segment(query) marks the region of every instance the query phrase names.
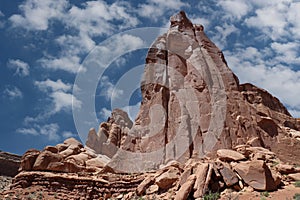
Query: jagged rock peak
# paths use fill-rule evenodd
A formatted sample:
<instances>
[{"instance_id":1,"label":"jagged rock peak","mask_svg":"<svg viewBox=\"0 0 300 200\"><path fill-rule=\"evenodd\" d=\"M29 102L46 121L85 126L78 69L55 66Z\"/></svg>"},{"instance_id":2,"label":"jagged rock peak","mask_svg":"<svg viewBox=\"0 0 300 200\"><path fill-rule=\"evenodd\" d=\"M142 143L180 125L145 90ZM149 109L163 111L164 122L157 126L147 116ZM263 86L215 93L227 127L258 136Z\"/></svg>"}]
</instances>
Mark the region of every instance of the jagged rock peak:
<instances>
[{"instance_id":1,"label":"jagged rock peak","mask_svg":"<svg viewBox=\"0 0 300 200\"><path fill-rule=\"evenodd\" d=\"M181 11L177 14L173 15L170 19L170 28L177 27L178 25L178 30L181 31L185 30L186 29L191 29L193 28L193 24L192 23L187 17L185 12L183 11Z\"/></svg>"}]
</instances>

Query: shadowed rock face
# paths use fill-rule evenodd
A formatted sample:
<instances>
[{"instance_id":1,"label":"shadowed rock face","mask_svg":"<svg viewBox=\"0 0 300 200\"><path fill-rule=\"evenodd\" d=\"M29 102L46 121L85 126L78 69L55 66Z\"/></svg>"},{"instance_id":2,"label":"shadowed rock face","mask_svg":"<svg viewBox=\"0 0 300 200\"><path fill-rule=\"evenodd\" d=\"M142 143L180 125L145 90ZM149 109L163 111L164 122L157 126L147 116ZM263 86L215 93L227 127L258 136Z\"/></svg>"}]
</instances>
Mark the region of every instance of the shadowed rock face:
<instances>
[{"instance_id":1,"label":"shadowed rock face","mask_svg":"<svg viewBox=\"0 0 300 200\"><path fill-rule=\"evenodd\" d=\"M20 165L21 158L22 157L17 155L5 152L0 151L0 176L9 176L13 177L14 176L18 173L18 169Z\"/></svg>"}]
</instances>

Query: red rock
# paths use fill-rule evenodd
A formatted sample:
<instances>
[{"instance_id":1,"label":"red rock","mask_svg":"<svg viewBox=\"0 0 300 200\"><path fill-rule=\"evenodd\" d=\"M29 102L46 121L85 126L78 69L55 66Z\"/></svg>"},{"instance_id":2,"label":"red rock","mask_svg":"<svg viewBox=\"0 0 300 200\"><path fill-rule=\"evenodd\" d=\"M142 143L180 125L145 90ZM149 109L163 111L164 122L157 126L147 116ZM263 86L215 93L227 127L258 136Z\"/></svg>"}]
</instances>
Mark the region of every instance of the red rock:
<instances>
[{"instance_id":1,"label":"red rock","mask_svg":"<svg viewBox=\"0 0 300 200\"><path fill-rule=\"evenodd\" d=\"M155 183L162 189L169 189L179 178L179 170L176 168L170 168L170 169L159 176L155 179Z\"/></svg>"},{"instance_id":2,"label":"red rock","mask_svg":"<svg viewBox=\"0 0 300 200\"><path fill-rule=\"evenodd\" d=\"M33 166L33 170L48 170L48 167L49 163L54 162L59 162L63 160L63 157L61 155L53 153L49 151L44 151L40 153L36 159L36 160Z\"/></svg>"},{"instance_id":3,"label":"red rock","mask_svg":"<svg viewBox=\"0 0 300 200\"><path fill-rule=\"evenodd\" d=\"M226 185L230 187L231 186L236 184L236 182L237 184L239 180L235 173L229 168L225 166L222 166L224 167L219 170L221 174Z\"/></svg>"},{"instance_id":4,"label":"red rock","mask_svg":"<svg viewBox=\"0 0 300 200\"><path fill-rule=\"evenodd\" d=\"M221 149L217 150L217 156L218 156L220 160L229 162L232 161L238 161L246 159L244 158L246 157L242 154L236 151L228 149Z\"/></svg>"},{"instance_id":5,"label":"red rock","mask_svg":"<svg viewBox=\"0 0 300 200\"><path fill-rule=\"evenodd\" d=\"M74 146L78 146L79 148L83 148L83 145L78 141L74 138L69 138L65 140L64 143L65 144L69 146L73 145Z\"/></svg>"},{"instance_id":6,"label":"red rock","mask_svg":"<svg viewBox=\"0 0 300 200\"><path fill-rule=\"evenodd\" d=\"M296 168L292 165L284 164L280 164L276 165L277 172L278 171L282 174L287 174L300 172L300 168Z\"/></svg>"},{"instance_id":7,"label":"red rock","mask_svg":"<svg viewBox=\"0 0 300 200\"><path fill-rule=\"evenodd\" d=\"M27 151L22 157L19 171L28 171L32 170L34 164L36 160L36 159L40 153L40 151L33 149L31 149Z\"/></svg>"},{"instance_id":8,"label":"red rock","mask_svg":"<svg viewBox=\"0 0 300 200\"><path fill-rule=\"evenodd\" d=\"M139 195L139 196L143 194L150 185L154 183L155 179L153 176L149 176L145 178L137 188L137 195Z\"/></svg>"},{"instance_id":9,"label":"red rock","mask_svg":"<svg viewBox=\"0 0 300 200\"><path fill-rule=\"evenodd\" d=\"M300 173L296 173L292 174L289 174L288 177L295 181L300 181Z\"/></svg>"},{"instance_id":10,"label":"red rock","mask_svg":"<svg viewBox=\"0 0 300 200\"><path fill-rule=\"evenodd\" d=\"M177 192L175 198L175 200L180 200L187 199L187 198L192 190L196 179L196 175L194 174L192 175L190 175L186 181L180 188Z\"/></svg>"},{"instance_id":11,"label":"red rock","mask_svg":"<svg viewBox=\"0 0 300 200\"><path fill-rule=\"evenodd\" d=\"M196 172L196 179L194 187L195 192L194 193L194 198L198 198L202 197L205 193L204 189L207 175L209 168L209 164L205 163L203 164L198 165Z\"/></svg>"},{"instance_id":12,"label":"red rock","mask_svg":"<svg viewBox=\"0 0 300 200\"><path fill-rule=\"evenodd\" d=\"M254 189L261 190L271 191L277 189L275 181L272 176L272 174L269 168L265 163L264 161L260 160L252 160L254 161L249 161L238 163L238 164L234 166L234 170L238 173L245 183L254 188Z\"/></svg>"},{"instance_id":13,"label":"red rock","mask_svg":"<svg viewBox=\"0 0 300 200\"><path fill-rule=\"evenodd\" d=\"M102 168L106 166L109 162L110 160L107 156L103 155L98 155L98 157L90 159L86 161L86 166L96 167L98 168Z\"/></svg>"}]
</instances>

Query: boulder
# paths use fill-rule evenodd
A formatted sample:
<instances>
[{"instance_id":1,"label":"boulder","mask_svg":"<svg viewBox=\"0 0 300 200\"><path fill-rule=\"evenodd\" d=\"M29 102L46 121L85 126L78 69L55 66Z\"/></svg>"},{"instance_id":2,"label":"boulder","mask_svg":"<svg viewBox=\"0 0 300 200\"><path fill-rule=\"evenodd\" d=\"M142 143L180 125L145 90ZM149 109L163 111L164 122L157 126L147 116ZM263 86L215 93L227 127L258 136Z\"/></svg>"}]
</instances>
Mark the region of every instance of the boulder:
<instances>
[{"instance_id":1,"label":"boulder","mask_svg":"<svg viewBox=\"0 0 300 200\"><path fill-rule=\"evenodd\" d=\"M62 155L53 153L49 151L42 151L37 157L35 162L33 166L33 170L49 170L48 167L49 163L55 162L59 162L63 160L63 156Z\"/></svg>"},{"instance_id":2,"label":"boulder","mask_svg":"<svg viewBox=\"0 0 300 200\"><path fill-rule=\"evenodd\" d=\"M277 171L278 171L282 174L287 174L300 172L300 168L296 168L292 165L284 164L279 163L281 164L276 165L276 167Z\"/></svg>"},{"instance_id":3,"label":"boulder","mask_svg":"<svg viewBox=\"0 0 300 200\"><path fill-rule=\"evenodd\" d=\"M141 195L145 192L148 187L154 183L155 179L153 176L149 176L147 177L141 182L137 188L136 192L138 196L139 194L139 196Z\"/></svg>"},{"instance_id":4,"label":"boulder","mask_svg":"<svg viewBox=\"0 0 300 200\"><path fill-rule=\"evenodd\" d=\"M188 177L186 181L180 188L176 193L175 200L180 200L187 199L187 198L192 190L195 182L196 180L196 175L194 174Z\"/></svg>"},{"instance_id":5,"label":"boulder","mask_svg":"<svg viewBox=\"0 0 300 200\"><path fill-rule=\"evenodd\" d=\"M239 180L237 176L229 167L224 166L220 169L219 170L220 174L221 174L224 181L227 186L229 187L236 184Z\"/></svg>"},{"instance_id":6,"label":"boulder","mask_svg":"<svg viewBox=\"0 0 300 200\"><path fill-rule=\"evenodd\" d=\"M29 150L22 156L19 171L28 171L32 170L34 164L37 158L40 153L40 151L35 149L31 149Z\"/></svg>"},{"instance_id":7,"label":"boulder","mask_svg":"<svg viewBox=\"0 0 300 200\"><path fill-rule=\"evenodd\" d=\"M233 161L238 161L246 159L244 155L236 151L229 149L220 149L218 150L217 151L217 155L220 160L228 162Z\"/></svg>"},{"instance_id":8,"label":"boulder","mask_svg":"<svg viewBox=\"0 0 300 200\"><path fill-rule=\"evenodd\" d=\"M170 169L159 176L155 179L155 183L160 187L158 188L165 189L169 189L179 178L179 173L180 175L178 168L170 168Z\"/></svg>"},{"instance_id":9,"label":"boulder","mask_svg":"<svg viewBox=\"0 0 300 200\"><path fill-rule=\"evenodd\" d=\"M87 167L91 167L104 168L109 162L110 160L111 159L104 155L99 155L95 158L92 158L86 161L86 165Z\"/></svg>"},{"instance_id":10,"label":"boulder","mask_svg":"<svg viewBox=\"0 0 300 200\"><path fill-rule=\"evenodd\" d=\"M76 146L80 148L83 148L83 146L79 141L74 138L69 138L65 140L64 143L65 144L69 146L74 145L72 146Z\"/></svg>"},{"instance_id":11,"label":"boulder","mask_svg":"<svg viewBox=\"0 0 300 200\"><path fill-rule=\"evenodd\" d=\"M243 180L245 183L257 190L267 191L271 191L277 189L277 187L275 181L269 168L264 161L260 160L255 160L251 161L248 161L239 163L234 166L234 169Z\"/></svg>"},{"instance_id":12,"label":"boulder","mask_svg":"<svg viewBox=\"0 0 300 200\"><path fill-rule=\"evenodd\" d=\"M296 181L300 181L300 173L295 173L293 174L289 174L288 177L293 180Z\"/></svg>"},{"instance_id":13,"label":"boulder","mask_svg":"<svg viewBox=\"0 0 300 200\"><path fill-rule=\"evenodd\" d=\"M205 163L201 164L199 164L196 170L196 180L194 186L194 198L199 198L203 196L205 192L205 185L206 179L208 172L209 168L209 164Z\"/></svg>"}]
</instances>

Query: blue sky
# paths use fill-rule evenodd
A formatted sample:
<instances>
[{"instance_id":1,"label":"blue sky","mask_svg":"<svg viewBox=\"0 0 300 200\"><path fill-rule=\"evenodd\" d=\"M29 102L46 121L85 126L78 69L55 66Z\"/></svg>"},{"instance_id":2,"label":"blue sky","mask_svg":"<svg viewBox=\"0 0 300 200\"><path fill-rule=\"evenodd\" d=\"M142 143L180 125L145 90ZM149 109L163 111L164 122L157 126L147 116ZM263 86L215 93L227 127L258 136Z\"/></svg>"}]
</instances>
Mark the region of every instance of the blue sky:
<instances>
[{"instance_id":1,"label":"blue sky","mask_svg":"<svg viewBox=\"0 0 300 200\"><path fill-rule=\"evenodd\" d=\"M73 118L72 109L77 109L84 108L85 104L72 93L81 89L73 84L84 61L94 48L115 34L136 28L155 27L168 27L169 16L181 10L185 10L192 22L203 24L208 35L224 53L229 66L238 76L241 82L250 82L264 88L277 97L286 105L293 116L300 117L300 6L300 2L295 0L274 0L270 1L252 0L212 0L192 1L170 0L118 1L46 0L1 0L0 5L0 65L1 69L0 78L1 107L0 120L0 128L1 132L0 149L15 153L22 154L29 148L36 148L40 149L47 145L54 145L71 136L79 138L77 132ZM126 74L137 83L140 79L143 67L135 68L135 66L143 66L146 50L140 47L140 40L136 37L124 37L120 44L110 44L110 51L119 52L127 45L138 50L125 53L117 58L107 67L99 81L95 83L97 87L94 96L98 122L104 121L109 114L112 107L119 105L123 108L129 109L133 118L138 109L140 98L138 87L131 91L126 91L126 87L116 86L119 80ZM123 94L130 92L130 100L125 104L112 104L112 102L121 102ZM127 86L126 81L120 85Z\"/></svg>"}]
</instances>

